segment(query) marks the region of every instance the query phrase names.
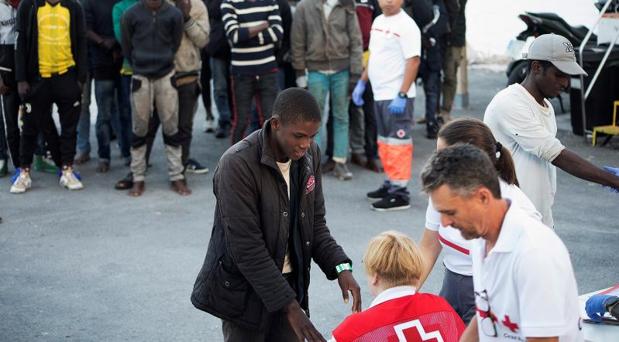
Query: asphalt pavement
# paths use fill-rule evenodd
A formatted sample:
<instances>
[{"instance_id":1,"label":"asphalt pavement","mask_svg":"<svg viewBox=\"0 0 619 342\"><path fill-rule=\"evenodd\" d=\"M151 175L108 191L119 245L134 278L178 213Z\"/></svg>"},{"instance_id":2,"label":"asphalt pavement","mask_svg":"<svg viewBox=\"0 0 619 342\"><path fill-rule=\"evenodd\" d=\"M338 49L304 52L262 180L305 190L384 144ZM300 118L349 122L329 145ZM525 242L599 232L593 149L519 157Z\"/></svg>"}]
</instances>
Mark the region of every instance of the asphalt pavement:
<instances>
[{"instance_id":1,"label":"asphalt pavement","mask_svg":"<svg viewBox=\"0 0 619 342\"><path fill-rule=\"evenodd\" d=\"M212 226L215 199L212 190L212 173L219 157L228 146L229 140L217 140L210 134L203 133L204 110L200 109L196 117L192 155L212 170L207 175L189 175L188 182L193 191L191 196L183 198L170 191L161 137L157 139L143 197L130 199L126 192L113 190L114 183L128 172L115 146L110 173L96 174L96 140L92 127L93 160L80 168L86 189L75 193L59 188L56 176L34 172L32 189L24 195L10 195L8 178L0 180L0 296L0 341L222 341L220 320L193 308L189 299L195 278L204 258ZM363 307L367 308L372 300L362 268L361 257L370 238L382 231L392 229L404 231L418 241L423 231L427 197L420 191L419 172L434 148L435 142L424 138L424 127L417 125L414 131L415 148L411 189L412 209L382 214L371 211L365 193L378 187L384 179L382 175L353 166L354 179L345 183L325 175L323 185L327 211L327 221L332 233L354 262L354 274L362 288ZM554 207L556 230L570 251L580 294L609 286L619 281L619 262L614 260L619 242L619 195L558 170L558 190ZM337 282L328 282L317 266L313 267L309 298L313 322L325 336L350 313L351 303L344 305ZM504 86L505 76L500 72L474 68L470 73L470 109L455 111L454 116L482 117L484 109L494 94ZM570 133L569 114L558 114L560 131L558 135L564 144L595 164L619 166L619 138L604 147L592 147L581 138ZM437 293L441 285L443 266L437 265L422 291ZM418 87L419 96L416 102L416 117L423 113L423 91Z\"/></svg>"}]
</instances>

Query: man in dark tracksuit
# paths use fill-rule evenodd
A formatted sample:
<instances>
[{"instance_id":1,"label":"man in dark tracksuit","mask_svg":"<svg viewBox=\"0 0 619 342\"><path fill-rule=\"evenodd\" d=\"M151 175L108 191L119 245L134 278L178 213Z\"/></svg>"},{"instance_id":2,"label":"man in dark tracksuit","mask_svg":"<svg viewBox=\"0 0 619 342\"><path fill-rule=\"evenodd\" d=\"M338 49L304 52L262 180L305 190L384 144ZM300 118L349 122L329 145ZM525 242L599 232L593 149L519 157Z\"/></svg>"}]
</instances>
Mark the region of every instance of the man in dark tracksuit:
<instances>
[{"instance_id":1,"label":"man in dark tracksuit","mask_svg":"<svg viewBox=\"0 0 619 342\"><path fill-rule=\"evenodd\" d=\"M54 156L54 133L50 125L51 119L51 107L54 102L58 107L61 129L59 146L62 169L60 184L71 190L79 190L84 186L73 170L73 162L76 146L76 133L81 107L81 90L87 74L86 32L83 9L76 0L23 0L18 8L16 28L18 35L16 43L15 62L16 79L19 94L24 103L26 110L23 120L20 151L22 171L17 180L24 184L20 189L25 190L30 187L29 172L37 142L37 134L40 129L46 138Z\"/></svg>"},{"instance_id":2,"label":"man in dark tracksuit","mask_svg":"<svg viewBox=\"0 0 619 342\"><path fill-rule=\"evenodd\" d=\"M278 95L273 108L273 116L262 128L227 150L220 160L214 176L214 192L217 199L214 224L205 261L196 281L191 299L195 307L223 319L223 332L225 341L278 341L309 340L324 341L308 319L308 291L311 260L315 261L330 280L337 279L346 301L350 290L353 296L353 311L359 311L361 306L359 288L352 275L351 261L331 235L325 221L325 210L320 169L320 154L313 138L320 128L321 112L315 99L305 89L289 88Z\"/></svg>"},{"instance_id":3,"label":"man in dark tracksuit","mask_svg":"<svg viewBox=\"0 0 619 342\"><path fill-rule=\"evenodd\" d=\"M114 37L112 17L112 9L119 0L82 0L85 12L85 16L89 46L90 64L94 81L94 88L97 107L96 133L98 145L99 164L97 168L97 172L105 173L109 170L111 154L110 144L112 132L116 133L122 157L126 160L130 160L131 116L130 107L117 105L121 103L126 103L130 100L122 97L128 96L121 91L121 77L122 55L120 45Z\"/></svg>"},{"instance_id":4,"label":"man in dark tracksuit","mask_svg":"<svg viewBox=\"0 0 619 342\"><path fill-rule=\"evenodd\" d=\"M451 119L451 112L457 88L458 76L458 68L462 65L465 60L466 50L466 20L465 11L467 0L446 0L445 3L448 11L451 31L446 42L446 49L443 67L442 100L440 115L446 123Z\"/></svg>"},{"instance_id":5,"label":"man in dark tracksuit","mask_svg":"<svg viewBox=\"0 0 619 342\"><path fill-rule=\"evenodd\" d=\"M449 32L449 19L444 0L406 0L404 8L414 20L417 24L422 34L422 50L421 63L419 69L419 76L422 77L425 96L425 119L421 121L426 123L426 136L430 139L436 139L439 128L439 123L437 114L441 92L441 73L446 44L447 35ZM440 13L437 21L433 22L436 10ZM445 0L449 2L454 0Z\"/></svg>"},{"instance_id":6,"label":"man in dark tracksuit","mask_svg":"<svg viewBox=\"0 0 619 342\"><path fill-rule=\"evenodd\" d=\"M220 139L228 137L231 124L232 92L231 88L229 67L230 63L230 48L227 39L222 18L221 8L222 0L206 0L211 30L209 36L209 42L203 50L203 54L209 59L211 76L213 83L213 99L218 112L218 119L217 128L215 132L215 137ZM204 72L206 65L203 59L203 69L202 76L206 75ZM202 78L203 86L209 80ZM206 95L203 91L203 100ZM210 98L210 91L208 95Z\"/></svg>"}]
</instances>

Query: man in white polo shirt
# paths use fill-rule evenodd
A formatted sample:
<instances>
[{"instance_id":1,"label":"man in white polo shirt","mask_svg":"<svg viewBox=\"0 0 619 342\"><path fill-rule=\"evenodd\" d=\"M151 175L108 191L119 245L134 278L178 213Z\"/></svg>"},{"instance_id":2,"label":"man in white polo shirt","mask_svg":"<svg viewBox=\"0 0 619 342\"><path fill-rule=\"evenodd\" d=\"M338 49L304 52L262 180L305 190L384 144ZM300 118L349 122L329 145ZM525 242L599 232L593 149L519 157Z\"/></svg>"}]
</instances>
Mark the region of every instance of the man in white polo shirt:
<instances>
[{"instance_id":1,"label":"man in white polo shirt","mask_svg":"<svg viewBox=\"0 0 619 342\"><path fill-rule=\"evenodd\" d=\"M529 197L543 217L543 222L550 227L554 226L551 208L553 204L556 191L556 166L579 178L607 186L619 188L619 178L595 166L564 146L556 137L557 127L554 110L548 99L557 96L568 87L571 75L587 74L577 63L573 46L566 38L555 34L544 34L533 40L526 57L529 61L529 69L525 80L520 84L514 84L499 92L488 105L483 120L491 129L496 139L509 149L512 153L521 190Z\"/></svg>"},{"instance_id":2,"label":"man in white polo shirt","mask_svg":"<svg viewBox=\"0 0 619 342\"><path fill-rule=\"evenodd\" d=\"M496 170L486 153L471 145L454 145L434 154L422 172L423 190L428 193L435 208L441 215L441 223L445 226L450 225L459 230L464 238L472 241L471 251L476 308L476 319L472 320L460 341L583 341L580 323L577 288L568 251L558 236L551 230L506 199L502 199Z\"/></svg>"}]
</instances>

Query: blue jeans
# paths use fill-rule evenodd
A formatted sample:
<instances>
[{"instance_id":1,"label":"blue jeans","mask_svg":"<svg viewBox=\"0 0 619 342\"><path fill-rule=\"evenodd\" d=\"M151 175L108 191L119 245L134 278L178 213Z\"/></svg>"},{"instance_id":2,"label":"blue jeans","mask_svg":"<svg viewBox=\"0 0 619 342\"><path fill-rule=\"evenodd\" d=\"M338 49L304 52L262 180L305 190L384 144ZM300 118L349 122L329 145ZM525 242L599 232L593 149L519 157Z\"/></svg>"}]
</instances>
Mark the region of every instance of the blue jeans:
<instances>
[{"instance_id":1,"label":"blue jeans","mask_svg":"<svg viewBox=\"0 0 619 342\"><path fill-rule=\"evenodd\" d=\"M349 136L348 92L349 84L349 72L346 70L331 74L326 74L316 71L310 71L308 74L308 89L318 102L324 122L325 116L325 103L327 94L330 94L334 122L333 123L334 148L333 155L334 159L345 160L348 154ZM315 138L316 143L320 146L321 138L321 132Z\"/></svg>"},{"instance_id":2,"label":"blue jeans","mask_svg":"<svg viewBox=\"0 0 619 342\"><path fill-rule=\"evenodd\" d=\"M231 120L231 114L228 83L229 81L229 62L225 60L213 57L210 59L213 84L214 101L219 115L218 122L219 127L229 127Z\"/></svg>"},{"instance_id":3,"label":"blue jeans","mask_svg":"<svg viewBox=\"0 0 619 342\"><path fill-rule=\"evenodd\" d=\"M89 76L83 88L82 101L81 113L80 114L77 131L77 149L78 153L85 154L89 154L91 150L90 139L90 110L89 110L91 99L91 80Z\"/></svg>"},{"instance_id":4,"label":"blue jeans","mask_svg":"<svg viewBox=\"0 0 619 342\"><path fill-rule=\"evenodd\" d=\"M116 80L95 80L95 97L97 101L97 121L95 125L97 136L99 159L110 160L110 141L112 134L112 129L116 134L123 158L131 155L130 149L131 129L131 116L130 103L128 99L123 99L123 93L121 83L121 78L120 74ZM123 107L117 104L117 99L126 101Z\"/></svg>"}]
</instances>

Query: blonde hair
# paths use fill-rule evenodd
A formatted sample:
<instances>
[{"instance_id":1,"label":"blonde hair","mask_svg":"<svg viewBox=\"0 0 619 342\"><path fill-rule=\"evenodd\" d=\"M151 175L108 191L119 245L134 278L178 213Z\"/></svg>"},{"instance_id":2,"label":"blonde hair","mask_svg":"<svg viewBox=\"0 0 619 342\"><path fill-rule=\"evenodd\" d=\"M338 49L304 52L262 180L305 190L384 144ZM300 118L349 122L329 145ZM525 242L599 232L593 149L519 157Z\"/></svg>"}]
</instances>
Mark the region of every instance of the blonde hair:
<instances>
[{"instance_id":1,"label":"blonde hair","mask_svg":"<svg viewBox=\"0 0 619 342\"><path fill-rule=\"evenodd\" d=\"M414 285L421 275L424 265L421 253L413 240L403 233L395 231L386 231L373 238L370 242L363 258L366 272L370 275L378 275L385 284L391 287L405 285Z\"/></svg>"}]
</instances>

